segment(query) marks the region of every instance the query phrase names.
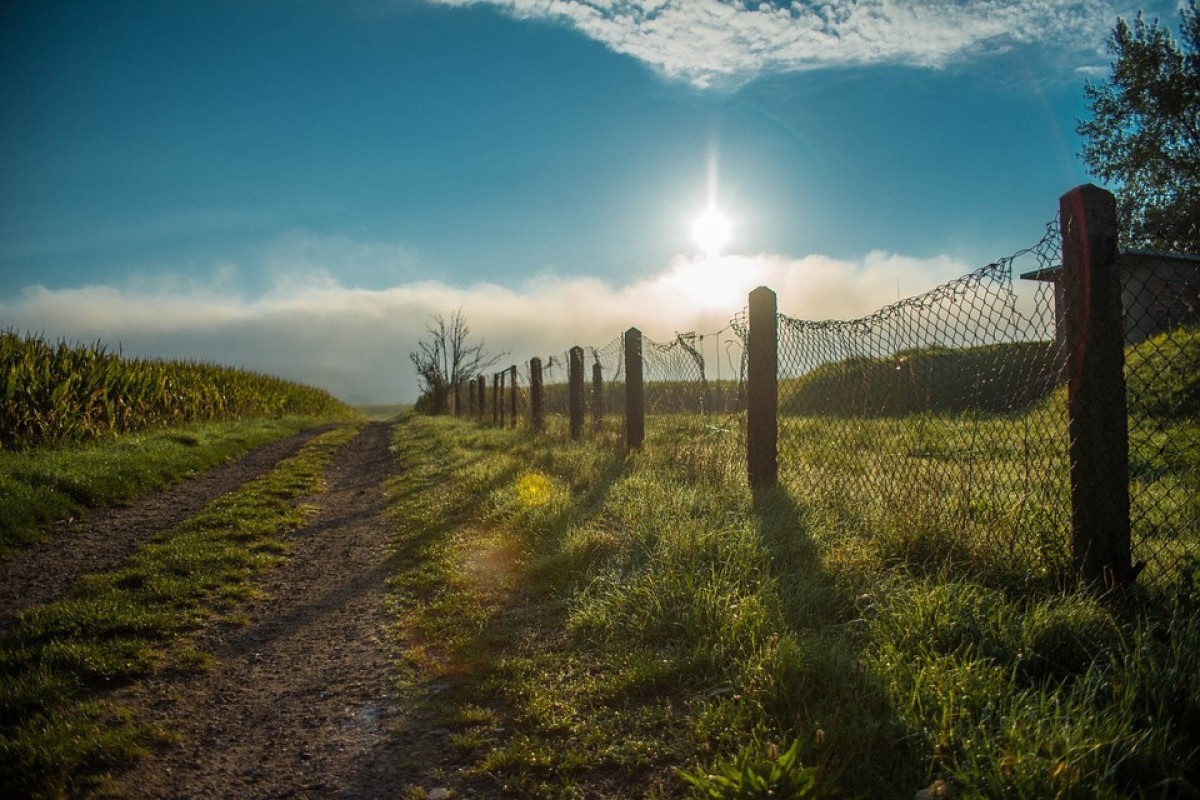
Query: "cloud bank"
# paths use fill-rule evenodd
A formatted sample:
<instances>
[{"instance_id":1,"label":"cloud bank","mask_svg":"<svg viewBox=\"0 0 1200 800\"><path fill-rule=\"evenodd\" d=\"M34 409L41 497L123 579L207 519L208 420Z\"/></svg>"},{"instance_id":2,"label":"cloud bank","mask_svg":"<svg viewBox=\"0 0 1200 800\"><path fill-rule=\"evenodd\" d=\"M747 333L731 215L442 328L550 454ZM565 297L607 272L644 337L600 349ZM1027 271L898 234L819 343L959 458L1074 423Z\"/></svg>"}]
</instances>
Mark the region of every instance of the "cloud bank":
<instances>
[{"instance_id":1,"label":"cloud bank","mask_svg":"<svg viewBox=\"0 0 1200 800\"><path fill-rule=\"evenodd\" d=\"M512 287L488 284L460 287L432 281L406 283L383 289L353 288L328 271L318 269L280 276L272 289L252 299L236 292L230 280L211 288L193 280L121 286L95 285L53 290L33 285L0 302L0 317L6 327L80 342L100 341L132 357L195 359L250 369L326 388L340 398L355 404L412 402L419 392L408 358L432 314L463 309L475 339L484 339L489 352L506 352L505 365L563 353L574 345L601 347L635 325L650 339L668 343L679 333L694 331L711 334L729 327L730 319L744 307L749 290L766 284L778 292L780 312L809 319L856 318L903 297L918 294L970 270L950 257L919 259L874 251L856 262L814 255L796 259L776 255L732 256L703 261L679 256L656 275L620 288L595 279L546 276Z\"/></svg>"},{"instance_id":2,"label":"cloud bank","mask_svg":"<svg viewBox=\"0 0 1200 800\"><path fill-rule=\"evenodd\" d=\"M570 26L615 51L644 61L671 79L682 80L702 88L724 81L747 79L764 72L882 64L940 67L982 52L1003 51L1016 45L1051 44L1058 50L1097 51L1110 28L1116 12L1106 0L812 0L808 2L755 2L751 0L428 0L445 6L493 5L518 18L553 20Z\"/></svg>"}]
</instances>

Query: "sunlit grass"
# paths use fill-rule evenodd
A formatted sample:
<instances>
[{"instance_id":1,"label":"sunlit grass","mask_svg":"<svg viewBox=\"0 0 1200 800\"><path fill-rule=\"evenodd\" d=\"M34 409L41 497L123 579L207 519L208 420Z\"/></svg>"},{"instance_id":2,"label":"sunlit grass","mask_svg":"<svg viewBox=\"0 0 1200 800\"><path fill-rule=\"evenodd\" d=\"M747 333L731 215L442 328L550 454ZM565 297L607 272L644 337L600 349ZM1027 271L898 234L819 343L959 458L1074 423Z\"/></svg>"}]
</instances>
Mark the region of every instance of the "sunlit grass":
<instances>
[{"instance_id":1,"label":"sunlit grass","mask_svg":"<svg viewBox=\"0 0 1200 800\"><path fill-rule=\"evenodd\" d=\"M397 446L413 468L390 488L401 550L410 556L395 582L404 638L437 658L411 659L404 674L415 697L430 680L445 688L427 711L448 728L470 762L468 777L527 797L748 796L680 776L748 774L812 783L806 795L906 798L941 778L958 785L964 797L1071 797L1188 796L1198 788L1200 733L1200 600L1181 573L1160 569L1146 589L1119 602L1073 590L1055 484L1029 489L1025 449L1007 443L1020 418L985 419L977 431L951 417L869 421L836 430L818 420L786 420L784 427L800 433L788 454L805 469L785 468L782 487L755 495L746 488L739 428L722 431L699 419L652 417L644 449L627 454L602 437L573 444L451 420L409 419L398 429ZM916 440L924 453L971 451L972 463L953 458L942 484L915 470L892 491L915 502L906 508L863 489L863 450L889 435L897 465L929 460L904 450ZM479 555L498 549L515 556L491 577L502 590L480 584ZM548 503L528 504L519 486L532 470L552 486ZM1026 521L1013 548L1014 514L1046 504ZM970 499L954 487L975 481Z\"/></svg>"}]
</instances>

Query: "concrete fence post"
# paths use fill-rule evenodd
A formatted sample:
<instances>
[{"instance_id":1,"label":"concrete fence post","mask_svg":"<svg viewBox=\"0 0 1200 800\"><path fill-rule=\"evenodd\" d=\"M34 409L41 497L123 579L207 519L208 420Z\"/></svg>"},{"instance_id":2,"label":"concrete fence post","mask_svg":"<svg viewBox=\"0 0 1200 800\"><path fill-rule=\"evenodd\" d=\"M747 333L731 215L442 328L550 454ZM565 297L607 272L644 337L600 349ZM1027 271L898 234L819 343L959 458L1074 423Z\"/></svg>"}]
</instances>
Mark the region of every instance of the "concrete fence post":
<instances>
[{"instance_id":1,"label":"concrete fence post","mask_svg":"<svg viewBox=\"0 0 1200 800\"><path fill-rule=\"evenodd\" d=\"M1123 367L1124 351L1124 325L1118 255L1116 202L1112 194L1089 183L1071 190L1060 198L1060 221L1062 244L1063 337L1067 352L1068 411L1072 524L1072 549L1074 565L1083 580L1109 588L1129 586L1137 575L1131 561L1127 410Z\"/></svg>"},{"instance_id":2,"label":"concrete fence post","mask_svg":"<svg viewBox=\"0 0 1200 800\"><path fill-rule=\"evenodd\" d=\"M749 485L755 490L776 485L778 473L777 450L778 426L778 356L777 349L778 331L776 294L764 285L750 292L749 301L747 360L747 460Z\"/></svg>"},{"instance_id":3,"label":"concrete fence post","mask_svg":"<svg viewBox=\"0 0 1200 800\"><path fill-rule=\"evenodd\" d=\"M624 333L625 385L625 411L626 443L629 448L639 448L644 441L645 421L643 359L643 337L639 329L632 327Z\"/></svg>"}]
</instances>

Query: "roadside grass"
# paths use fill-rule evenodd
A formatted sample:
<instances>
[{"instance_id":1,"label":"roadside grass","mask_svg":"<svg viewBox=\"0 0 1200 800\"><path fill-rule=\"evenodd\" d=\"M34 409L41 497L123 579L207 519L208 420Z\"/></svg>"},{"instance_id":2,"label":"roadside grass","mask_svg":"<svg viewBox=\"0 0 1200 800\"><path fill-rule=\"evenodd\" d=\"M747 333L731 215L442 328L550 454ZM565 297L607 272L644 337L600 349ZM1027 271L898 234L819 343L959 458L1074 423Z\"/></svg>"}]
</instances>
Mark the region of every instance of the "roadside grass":
<instances>
[{"instance_id":1,"label":"roadside grass","mask_svg":"<svg viewBox=\"0 0 1200 800\"><path fill-rule=\"evenodd\" d=\"M644 449L626 454L605 439L572 443L448 419L408 417L397 428L396 445L407 468L388 488L401 565L393 582L400 643L408 652L399 669L403 691L423 699L430 726L445 727L464 767L460 777L478 789L528 797L750 797L774 787L775 796L908 798L942 780L964 797L1075 798L1200 796L1200 595L1186 572L1156 571L1146 588L1121 598L1078 592L1065 582L1057 517L1046 512L1039 548L1011 550L1001 534L1012 534L1006 515L964 506L956 495L939 495L918 472L904 493L925 500L906 514L880 506L861 491L814 492L787 472L780 488L754 494L745 485L741 436L693 418L653 417ZM815 422L792 456L824 465L827 489L862 468L850 436L833 445ZM983 460L1022 459L1024 452L1002 453L1000 428L1023 420L998 418L971 445Z\"/></svg>"},{"instance_id":2,"label":"roadside grass","mask_svg":"<svg viewBox=\"0 0 1200 800\"><path fill-rule=\"evenodd\" d=\"M88 442L16 451L0 449L0 559L10 555L17 548L40 540L48 532L47 523L69 518L86 507L126 503L161 486L192 477L257 446L329 422L321 418L294 416L285 418L196 423L149 432L132 433Z\"/></svg>"},{"instance_id":3,"label":"roadside grass","mask_svg":"<svg viewBox=\"0 0 1200 800\"><path fill-rule=\"evenodd\" d=\"M128 762L169 732L150 728L110 699L111 692L156 671L203 669L209 659L188 645L187 634L232 611L253 592L250 577L280 561L288 546L279 535L302 524L307 512L296 500L323 490L322 471L336 450L358 432L357 426L344 425L317 436L296 455L279 463L271 472L210 503L203 511L144 547L117 571L85 577L64 600L28 609L0 638L0 797L59 797L106 791L105 772Z\"/></svg>"}]
</instances>

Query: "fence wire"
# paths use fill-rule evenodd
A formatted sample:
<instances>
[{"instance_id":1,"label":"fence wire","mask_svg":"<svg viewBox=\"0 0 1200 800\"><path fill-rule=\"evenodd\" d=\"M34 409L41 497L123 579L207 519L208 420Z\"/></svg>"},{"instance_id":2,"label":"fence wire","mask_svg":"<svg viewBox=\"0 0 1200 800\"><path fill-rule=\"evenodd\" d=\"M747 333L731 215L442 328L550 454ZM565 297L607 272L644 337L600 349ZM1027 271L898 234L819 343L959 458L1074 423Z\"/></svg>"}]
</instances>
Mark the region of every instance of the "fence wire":
<instances>
[{"instance_id":1,"label":"fence wire","mask_svg":"<svg viewBox=\"0 0 1200 800\"><path fill-rule=\"evenodd\" d=\"M1131 541L1134 561L1147 563L1147 579L1177 567L1193 573L1200 564L1200 257L1172 256L1149 252L1123 252L1121 266L1125 320L1125 369L1129 443Z\"/></svg>"},{"instance_id":2,"label":"fence wire","mask_svg":"<svg viewBox=\"0 0 1200 800\"><path fill-rule=\"evenodd\" d=\"M1056 220L1037 244L924 293L857 320L816 322L778 315L778 449L780 476L799 498L840 515L850 528L885 539L895 560L917 566L961 561L997 571L1000 579L1061 581L1072 576L1070 472L1060 239ZM1200 574L1200 258L1130 251L1121 255L1130 472L1131 541L1134 561L1147 565L1142 582ZM667 341L641 340L645 412L679 462L713 474L745 467L746 314L742 311L720 332L679 334ZM626 409L626 343L623 335L582 350L584 434L619 444ZM473 400L479 420L530 425L531 361L505 373L504 398L493 398L497 375L487 376L484 398ZM541 358L543 429L552 436L568 436L570 350Z\"/></svg>"},{"instance_id":3,"label":"fence wire","mask_svg":"<svg viewBox=\"0 0 1200 800\"><path fill-rule=\"evenodd\" d=\"M781 477L801 496L837 505L858 529L887 534L897 559L917 563L986 557L991 563L1021 573L1060 574L1069 563L1066 411L1056 385L1062 361L1056 340L1053 287L1044 283L1014 284L1018 268L1043 269L1059 261L1057 226L1050 224L1040 243L920 295L856 320L812 322L779 315L779 460Z\"/></svg>"}]
</instances>

